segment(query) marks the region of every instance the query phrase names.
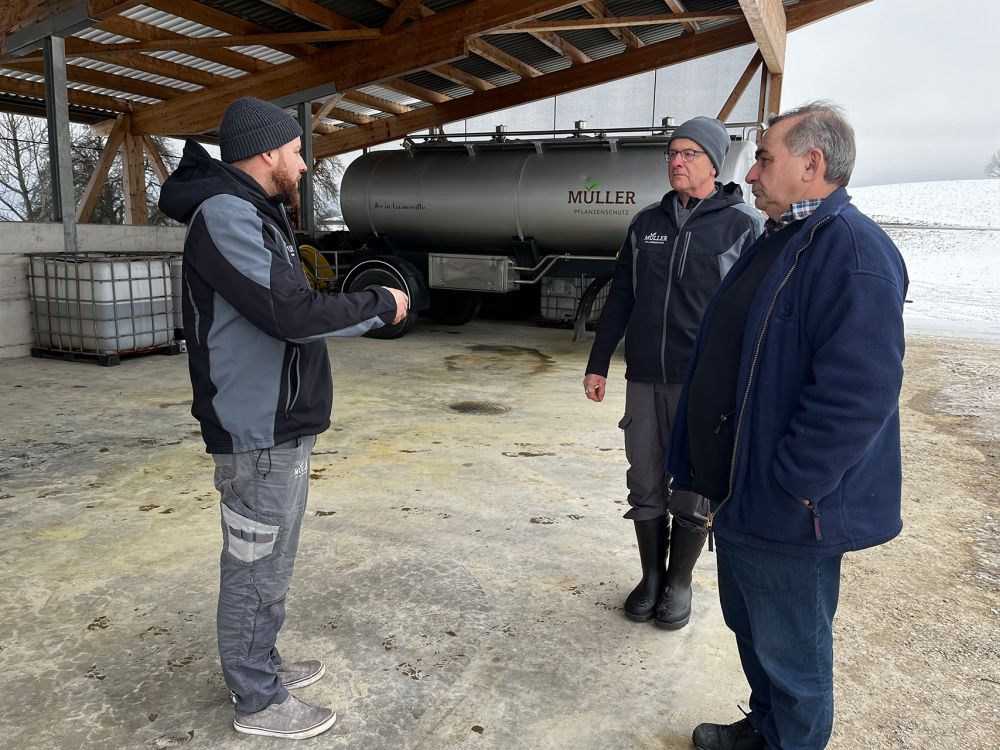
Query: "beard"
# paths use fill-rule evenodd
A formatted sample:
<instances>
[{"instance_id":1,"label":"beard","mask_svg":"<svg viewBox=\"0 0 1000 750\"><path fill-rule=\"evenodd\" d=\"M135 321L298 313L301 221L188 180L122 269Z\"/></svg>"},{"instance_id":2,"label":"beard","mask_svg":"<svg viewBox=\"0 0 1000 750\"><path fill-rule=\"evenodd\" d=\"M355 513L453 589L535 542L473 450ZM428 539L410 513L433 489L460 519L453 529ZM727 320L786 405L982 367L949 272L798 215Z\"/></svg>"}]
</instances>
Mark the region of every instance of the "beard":
<instances>
[{"instance_id":1,"label":"beard","mask_svg":"<svg viewBox=\"0 0 1000 750\"><path fill-rule=\"evenodd\" d=\"M299 174L292 177L282 173L278 173L273 176L275 188L277 192L283 195L283 204L289 209L295 210L299 207L300 201L300 195L298 187L300 179Z\"/></svg>"}]
</instances>

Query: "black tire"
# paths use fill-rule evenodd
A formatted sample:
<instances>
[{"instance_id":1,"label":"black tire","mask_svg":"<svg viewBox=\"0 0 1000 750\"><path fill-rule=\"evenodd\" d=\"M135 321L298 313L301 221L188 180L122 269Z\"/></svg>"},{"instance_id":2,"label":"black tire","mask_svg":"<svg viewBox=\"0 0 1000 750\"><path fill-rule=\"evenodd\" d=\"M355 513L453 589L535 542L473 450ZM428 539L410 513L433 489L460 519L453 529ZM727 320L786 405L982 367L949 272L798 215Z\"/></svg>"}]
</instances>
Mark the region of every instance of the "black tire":
<instances>
[{"instance_id":1,"label":"black tire","mask_svg":"<svg viewBox=\"0 0 1000 750\"><path fill-rule=\"evenodd\" d=\"M436 323L441 325L458 326L463 325L474 319L479 312L482 302L481 296L473 292L448 290L432 290L430 294L431 302L429 313L432 320Z\"/></svg>"},{"instance_id":2,"label":"black tire","mask_svg":"<svg viewBox=\"0 0 1000 750\"><path fill-rule=\"evenodd\" d=\"M381 286L405 290L405 286L398 275L388 268L372 267L362 271L355 277L350 280L348 292L358 292L366 290L372 287ZM393 339L401 337L411 330L415 324L417 319L416 311L411 310L403 320L396 324L387 324L381 327L373 329L363 335L367 337L379 339Z\"/></svg>"}]
</instances>

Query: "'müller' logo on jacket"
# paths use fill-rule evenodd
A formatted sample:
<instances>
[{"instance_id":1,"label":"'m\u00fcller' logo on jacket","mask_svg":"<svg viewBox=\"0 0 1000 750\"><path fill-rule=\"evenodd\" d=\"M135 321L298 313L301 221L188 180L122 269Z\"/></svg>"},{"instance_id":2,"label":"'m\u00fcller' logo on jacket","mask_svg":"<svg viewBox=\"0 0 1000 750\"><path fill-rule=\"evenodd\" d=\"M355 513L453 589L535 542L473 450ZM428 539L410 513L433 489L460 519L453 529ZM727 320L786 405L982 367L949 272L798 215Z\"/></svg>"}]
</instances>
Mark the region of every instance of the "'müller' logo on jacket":
<instances>
[{"instance_id":1,"label":"'m\u00fcller' logo on jacket","mask_svg":"<svg viewBox=\"0 0 1000 750\"><path fill-rule=\"evenodd\" d=\"M669 236L665 235L659 235L654 231L646 236L643 241L650 244L666 244L669 240Z\"/></svg>"}]
</instances>

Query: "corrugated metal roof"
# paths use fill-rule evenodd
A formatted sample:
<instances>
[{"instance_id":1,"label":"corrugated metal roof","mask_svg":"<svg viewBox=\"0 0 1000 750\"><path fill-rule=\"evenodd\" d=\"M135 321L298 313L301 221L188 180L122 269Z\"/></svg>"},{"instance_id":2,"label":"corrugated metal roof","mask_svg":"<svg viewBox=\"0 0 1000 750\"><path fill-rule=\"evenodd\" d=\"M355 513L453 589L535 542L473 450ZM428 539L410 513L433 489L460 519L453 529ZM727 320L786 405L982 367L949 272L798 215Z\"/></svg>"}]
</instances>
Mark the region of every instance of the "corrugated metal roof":
<instances>
[{"instance_id":1,"label":"corrugated metal roof","mask_svg":"<svg viewBox=\"0 0 1000 750\"><path fill-rule=\"evenodd\" d=\"M69 64L121 78L108 80L107 87L70 81L70 89L97 93L142 104L158 102L148 96L156 85L181 94L202 89L202 84L172 77L182 72L154 65L159 60L233 80L249 75L246 71L234 66L236 53L275 66L297 59L291 55L298 49L335 47L345 42L311 42L297 45L286 44L168 50L142 50L136 53L149 57L151 71L127 67L128 57L74 55L70 49ZM121 18L187 37L201 38L244 34L247 22L268 32L287 33L310 31L329 27L309 18L310 7L304 5L299 14L264 0L191 0L178 6L177 14L190 6L192 18L207 19L218 13L231 15L231 22L218 21L220 29L146 5L137 5L119 14ZM545 74L563 70L573 63L529 33L483 35L484 41ZM394 13L390 6L377 0L310 0L312 10L324 9L345 19L344 26L378 28ZM592 28L553 32L595 61L626 52L628 48L607 28ZM457 69L500 87L518 83L522 77L474 53L449 63ZM424 69L400 77L403 81L452 97L464 97L476 92ZM603 0L610 14L621 16L666 15L671 11L663 0ZM137 33L140 39L122 35L129 27L110 23L104 28L93 28L75 33L77 39L100 44L122 44L158 35ZM685 34L685 26L676 23L630 27L630 31L647 44L670 41ZM431 106L428 102L373 84L361 87L360 91L414 108ZM724 10L740 12L738 0L684 0L685 9L692 12ZM590 19L592 15L578 5L542 16L538 20ZM468 4L471 0L424 0L424 7L438 13ZM376 117L391 116L364 105L343 101L337 106L349 111ZM44 77L0 67L0 75L38 82ZM733 23L731 19L697 22L701 33ZM115 86L127 85L123 79L132 79L143 84L135 88L143 94L118 91ZM782 0L786 6L796 5L797 0ZM192 75L193 79L204 82L204 78Z\"/></svg>"}]
</instances>

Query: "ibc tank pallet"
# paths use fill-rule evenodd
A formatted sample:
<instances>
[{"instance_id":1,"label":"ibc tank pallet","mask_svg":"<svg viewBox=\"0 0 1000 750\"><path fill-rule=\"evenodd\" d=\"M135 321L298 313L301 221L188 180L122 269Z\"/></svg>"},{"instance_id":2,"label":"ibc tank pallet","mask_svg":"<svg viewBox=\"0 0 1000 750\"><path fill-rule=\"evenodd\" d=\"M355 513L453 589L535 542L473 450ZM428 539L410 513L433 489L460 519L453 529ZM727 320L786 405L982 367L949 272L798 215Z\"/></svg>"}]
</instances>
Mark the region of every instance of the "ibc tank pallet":
<instances>
[{"instance_id":1,"label":"ibc tank pallet","mask_svg":"<svg viewBox=\"0 0 1000 750\"><path fill-rule=\"evenodd\" d=\"M104 367L118 366L122 357L131 357L149 354L174 355L184 353L186 349L183 341L175 341L163 346L150 349L123 352L103 353L47 349L32 347L30 353L32 357L39 358L60 359L66 361L92 361Z\"/></svg>"}]
</instances>

